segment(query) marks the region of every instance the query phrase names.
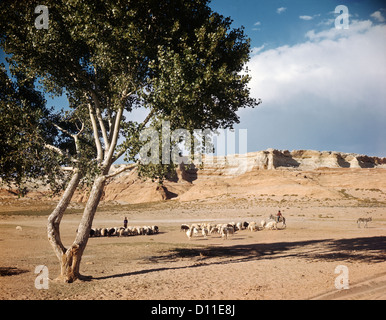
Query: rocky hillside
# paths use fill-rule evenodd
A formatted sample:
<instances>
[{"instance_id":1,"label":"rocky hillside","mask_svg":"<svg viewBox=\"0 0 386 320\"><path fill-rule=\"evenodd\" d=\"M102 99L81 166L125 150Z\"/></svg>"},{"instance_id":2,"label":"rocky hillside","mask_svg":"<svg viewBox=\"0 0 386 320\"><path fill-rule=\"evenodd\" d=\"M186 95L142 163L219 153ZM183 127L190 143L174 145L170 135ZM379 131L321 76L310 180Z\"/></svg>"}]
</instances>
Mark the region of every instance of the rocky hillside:
<instances>
[{"instance_id":1,"label":"rocky hillside","mask_svg":"<svg viewBox=\"0 0 386 320\"><path fill-rule=\"evenodd\" d=\"M386 201L386 158L369 157L363 155L334 152L323 152L307 150L283 151L272 149L241 155L222 157L204 158L202 164L197 167L193 165L186 171L182 165L177 171L177 180L165 182L164 186L159 186L149 181L143 181L138 178L135 171L123 174L112 181L106 187L103 200L108 201L113 200L134 203L150 202L171 199L183 201L210 199L225 197L246 198L261 195L273 195L277 196L292 195L299 197L327 198L329 199L347 197L341 190L360 189L377 190L372 198ZM78 199L84 202L85 196Z\"/></svg>"},{"instance_id":2,"label":"rocky hillside","mask_svg":"<svg viewBox=\"0 0 386 320\"><path fill-rule=\"evenodd\" d=\"M266 170L281 169L285 168L301 170L311 170L319 168L378 168L382 167L386 168L386 158L372 157L351 153L331 152L325 151L303 150L297 150L291 151L285 150L267 149L267 150L250 153L243 155L239 155L223 157L214 157L214 159L204 159L203 162L205 170L213 170L226 174L235 175L256 170Z\"/></svg>"},{"instance_id":3,"label":"rocky hillside","mask_svg":"<svg viewBox=\"0 0 386 320\"><path fill-rule=\"evenodd\" d=\"M376 202L386 203L386 158L371 157L363 155L334 152L324 152L308 150L283 151L272 149L241 155L235 155L224 157L206 157L200 165L191 165L187 171L182 165L177 171L177 178L172 181L166 181L162 187L156 183L139 179L135 170L118 175L106 185L102 200L123 203L142 203L166 200L187 201L197 200L240 199L275 199L279 201L288 199L307 201L307 199L359 199ZM88 194L87 190L83 190L76 193L72 201L86 202ZM36 190L26 195L30 197L39 198L43 197L47 190ZM12 195L4 190L0 191L0 198L5 198ZM120 166L116 166L112 170L117 170Z\"/></svg>"}]
</instances>

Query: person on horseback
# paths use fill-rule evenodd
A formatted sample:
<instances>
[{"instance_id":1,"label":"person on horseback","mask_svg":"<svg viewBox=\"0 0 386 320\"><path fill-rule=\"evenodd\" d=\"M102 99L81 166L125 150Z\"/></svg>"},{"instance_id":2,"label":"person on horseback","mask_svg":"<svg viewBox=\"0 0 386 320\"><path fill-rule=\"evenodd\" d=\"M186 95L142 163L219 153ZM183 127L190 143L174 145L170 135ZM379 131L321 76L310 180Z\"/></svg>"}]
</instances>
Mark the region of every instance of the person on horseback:
<instances>
[{"instance_id":1,"label":"person on horseback","mask_svg":"<svg viewBox=\"0 0 386 320\"><path fill-rule=\"evenodd\" d=\"M277 223L279 223L280 219L282 216L280 209L277 214Z\"/></svg>"}]
</instances>

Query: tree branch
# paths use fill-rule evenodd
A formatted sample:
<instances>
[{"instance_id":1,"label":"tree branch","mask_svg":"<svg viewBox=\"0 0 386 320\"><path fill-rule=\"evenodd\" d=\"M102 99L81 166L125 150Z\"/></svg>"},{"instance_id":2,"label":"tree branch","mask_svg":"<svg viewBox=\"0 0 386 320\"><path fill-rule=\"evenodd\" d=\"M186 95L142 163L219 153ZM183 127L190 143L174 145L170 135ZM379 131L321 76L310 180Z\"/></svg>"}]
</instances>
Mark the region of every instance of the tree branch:
<instances>
[{"instance_id":1,"label":"tree branch","mask_svg":"<svg viewBox=\"0 0 386 320\"><path fill-rule=\"evenodd\" d=\"M70 133L70 132L65 129L62 128L58 125L52 122L53 126L54 126L59 130L68 135L72 137L74 137L74 135Z\"/></svg>"},{"instance_id":2,"label":"tree branch","mask_svg":"<svg viewBox=\"0 0 386 320\"><path fill-rule=\"evenodd\" d=\"M155 113L154 109L152 109L149 114L146 118L141 124L138 129L138 131L141 131L146 125L150 120L154 114ZM126 152L127 148L118 152L113 158L112 163L113 163L118 159Z\"/></svg>"},{"instance_id":3,"label":"tree branch","mask_svg":"<svg viewBox=\"0 0 386 320\"><path fill-rule=\"evenodd\" d=\"M104 164L105 166L110 163L113 158L114 151L116 146L119 134L120 126L120 122L122 117L123 111L123 106L121 106L118 110L115 119L114 127L114 131L112 132L112 136L110 146L106 155L105 156Z\"/></svg>"},{"instance_id":4,"label":"tree branch","mask_svg":"<svg viewBox=\"0 0 386 320\"><path fill-rule=\"evenodd\" d=\"M137 164L135 162L134 164L130 164L126 165L122 168L114 172L113 173L106 176L107 180L109 178L111 178L120 174L128 170L130 170L136 168Z\"/></svg>"},{"instance_id":5,"label":"tree branch","mask_svg":"<svg viewBox=\"0 0 386 320\"><path fill-rule=\"evenodd\" d=\"M80 162L78 160L73 158L69 153L64 151L59 148L52 145L46 143L44 146L46 148L51 150L64 157L66 157L72 162L76 163Z\"/></svg>"},{"instance_id":6,"label":"tree branch","mask_svg":"<svg viewBox=\"0 0 386 320\"><path fill-rule=\"evenodd\" d=\"M98 129L95 117L93 108L90 102L88 103L90 119L92 124L94 137L95 142L97 150L97 160L100 162L104 161L103 160L103 151L101 143L99 137Z\"/></svg>"},{"instance_id":7,"label":"tree branch","mask_svg":"<svg viewBox=\"0 0 386 320\"><path fill-rule=\"evenodd\" d=\"M84 123L82 122L81 121L82 125L80 129L79 129L77 125L76 125L78 129L79 130L77 134L72 134L67 130L62 128L58 125L52 122L53 126L55 126L57 129L70 136L74 139L75 146L78 158L80 157L79 139L79 136L83 133L84 129ZM51 147L53 147L52 145Z\"/></svg>"},{"instance_id":8,"label":"tree branch","mask_svg":"<svg viewBox=\"0 0 386 320\"><path fill-rule=\"evenodd\" d=\"M93 102L94 100L96 114L99 124L102 134L106 148L107 151L110 147L110 141L109 141L105 125L104 124L103 119L101 113L101 105L99 100L96 94L93 90L90 90L90 92Z\"/></svg>"}]
</instances>

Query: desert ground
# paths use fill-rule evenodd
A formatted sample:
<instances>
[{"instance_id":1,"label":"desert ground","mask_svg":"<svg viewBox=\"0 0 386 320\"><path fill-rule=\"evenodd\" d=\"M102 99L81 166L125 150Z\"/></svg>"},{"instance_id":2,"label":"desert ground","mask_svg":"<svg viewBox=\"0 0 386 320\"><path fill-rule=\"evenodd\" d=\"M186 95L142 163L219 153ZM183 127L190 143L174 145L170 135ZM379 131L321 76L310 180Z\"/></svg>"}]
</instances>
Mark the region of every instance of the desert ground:
<instances>
[{"instance_id":1,"label":"desert ground","mask_svg":"<svg viewBox=\"0 0 386 320\"><path fill-rule=\"evenodd\" d=\"M129 204L116 201L105 201L101 203L93 223L93 227L113 227L122 225L125 215L129 220L129 225L158 225L160 234L145 236L90 238L82 259L81 274L91 276L90 281L77 281L71 285L54 281L59 273L59 263L46 237L46 224L48 215L57 200L23 198L19 199L2 197L0 209L0 299L58 299L62 300L103 299L186 300L239 299L243 300L274 299L386 299L386 195L383 189L368 187L365 182L348 187L347 180L340 178L345 184L345 190L337 185L339 197L327 198L291 192L287 190L273 194L250 192L243 197L230 194L197 200L183 201L176 199L151 203ZM246 230L237 231L231 238L223 240L218 234L210 235L205 239L201 234L190 239L179 229L182 223L200 223L204 222L223 223L243 221L261 221L280 209L287 220L287 227L276 230L264 230L253 232ZM67 247L73 242L84 204L73 202L61 225L61 235L64 243ZM35 267L45 265L49 273L49 289L36 289ZM336 279L341 275L334 270L340 265L346 266L348 271L349 289L338 290L335 285ZM373 171L363 170L363 180L368 175L384 181L385 170ZM367 228L356 226L358 217L373 217Z\"/></svg>"}]
</instances>

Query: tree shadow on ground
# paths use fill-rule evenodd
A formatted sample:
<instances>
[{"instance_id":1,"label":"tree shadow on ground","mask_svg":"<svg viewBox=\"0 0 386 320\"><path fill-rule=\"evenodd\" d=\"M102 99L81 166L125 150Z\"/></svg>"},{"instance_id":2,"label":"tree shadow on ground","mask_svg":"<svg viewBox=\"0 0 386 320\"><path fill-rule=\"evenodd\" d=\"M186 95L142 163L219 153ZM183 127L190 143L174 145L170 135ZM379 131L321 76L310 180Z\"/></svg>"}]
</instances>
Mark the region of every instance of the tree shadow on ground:
<instances>
[{"instance_id":1,"label":"tree shadow on ground","mask_svg":"<svg viewBox=\"0 0 386 320\"><path fill-rule=\"evenodd\" d=\"M11 276L18 275L23 273L30 272L27 270L21 269L14 267L0 267L0 276Z\"/></svg>"},{"instance_id":2,"label":"tree shadow on ground","mask_svg":"<svg viewBox=\"0 0 386 320\"><path fill-rule=\"evenodd\" d=\"M373 263L378 263L386 261L386 237L378 236L378 237L343 239L327 239L287 242L249 244L243 245L214 246L199 248L194 248L178 247L170 251L163 255L148 257L146 263L171 263L170 267L147 269L131 272L93 278L99 280L136 275L167 270L185 269L211 265L236 263L271 259L288 258L292 257L314 261L347 261L351 262L355 261ZM186 259L194 263L187 266L173 266L172 263L182 259Z\"/></svg>"}]
</instances>

